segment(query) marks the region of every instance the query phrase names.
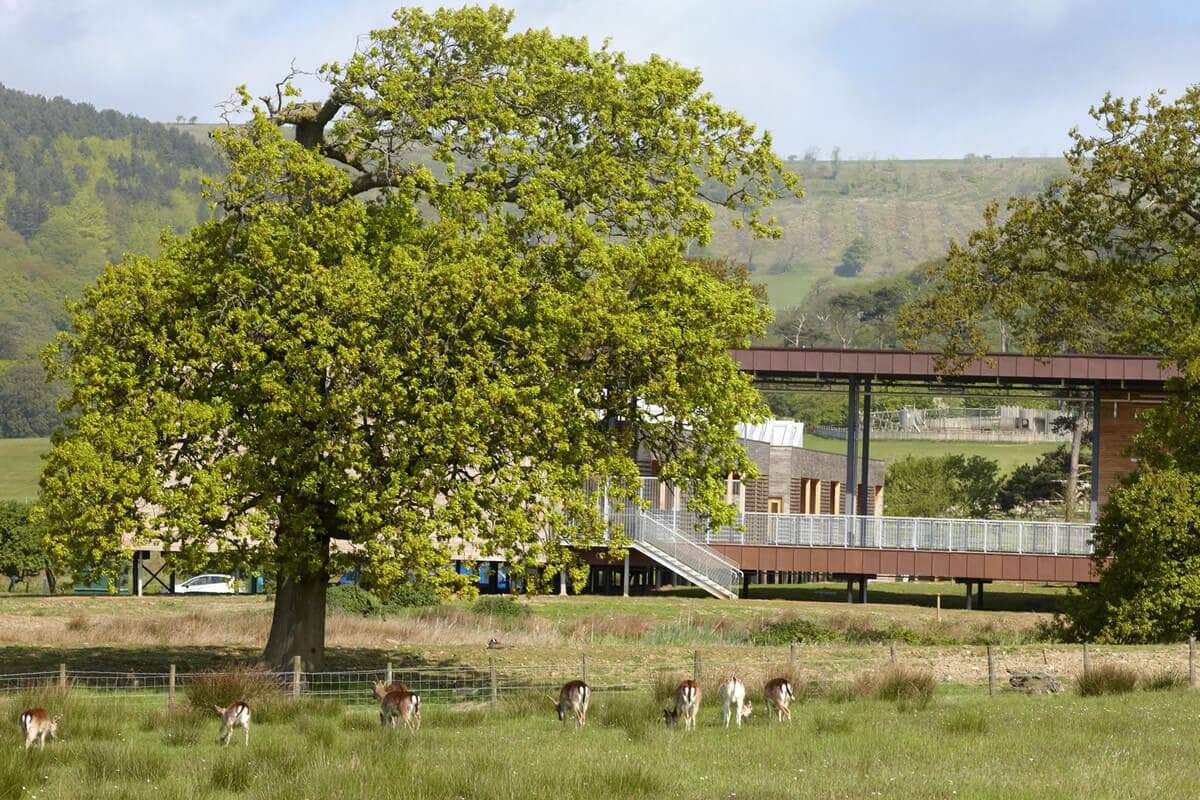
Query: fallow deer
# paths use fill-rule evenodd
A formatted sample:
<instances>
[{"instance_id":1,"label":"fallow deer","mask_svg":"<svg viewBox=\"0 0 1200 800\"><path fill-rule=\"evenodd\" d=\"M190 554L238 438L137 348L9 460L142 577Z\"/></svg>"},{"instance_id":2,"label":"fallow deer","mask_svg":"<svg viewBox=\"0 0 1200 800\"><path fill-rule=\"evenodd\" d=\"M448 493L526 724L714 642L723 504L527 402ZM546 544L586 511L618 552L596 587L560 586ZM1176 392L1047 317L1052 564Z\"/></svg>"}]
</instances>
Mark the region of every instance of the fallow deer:
<instances>
[{"instance_id":1,"label":"fallow deer","mask_svg":"<svg viewBox=\"0 0 1200 800\"><path fill-rule=\"evenodd\" d=\"M751 701L746 699L746 688L742 681L736 677L730 676L720 686L718 692L723 708L723 719L725 727L729 727L731 711L735 711L736 725L740 727L743 719L750 719L752 708Z\"/></svg>"},{"instance_id":2,"label":"fallow deer","mask_svg":"<svg viewBox=\"0 0 1200 800\"><path fill-rule=\"evenodd\" d=\"M664 709L664 720L669 727L675 727L681 717L686 731L694 729L696 716L701 699L702 692L698 684L689 679L684 681L678 685L674 693L675 709L671 710Z\"/></svg>"},{"instance_id":3,"label":"fallow deer","mask_svg":"<svg viewBox=\"0 0 1200 800\"><path fill-rule=\"evenodd\" d=\"M558 699L550 698L556 709L560 720L566 729L569 712L576 724L580 729L586 725L586 717L591 691L587 683L580 680L572 680L561 687Z\"/></svg>"},{"instance_id":4,"label":"fallow deer","mask_svg":"<svg viewBox=\"0 0 1200 800\"><path fill-rule=\"evenodd\" d=\"M419 729L421 721L419 696L410 692L398 690L387 692L381 700L381 709L380 714L381 726L397 728L397 720L402 720L409 731L414 733Z\"/></svg>"},{"instance_id":5,"label":"fallow deer","mask_svg":"<svg viewBox=\"0 0 1200 800\"><path fill-rule=\"evenodd\" d=\"M21 713L19 721L24 740L24 748L27 752L34 740L39 740L39 749L44 749L45 739L48 734L53 739L57 739L57 726L62 716L50 717L47 711L42 708L32 708Z\"/></svg>"},{"instance_id":6,"label":"fallow deer","mask_svg":"<svg viewBox=\"0 0 1200 800\"><path fill-rule=\"evenodd\" d=\"M221 725L219 737L219 742L227 746L235 728L240 727L244 730L245 745L248 746L249 730L251 715L250 707L243 701L237 701L226 707L213 706L221 718Z\"/></svg>"},{"instance_id":7,"label":"fallow deer","mask_svg":"<svg viewBox=\"0 0 1200 800\"><path fill-rule=\"evenodd\" d=\"M406 693L410 693L405 684L399 681L394 681L388 684L378 680L373 682L373 694L378 700L382 701L387 694L394 691Z\"/></svg>"},{"instance_id":8,"label":"fallow deer","mask_svg":"<svg viewBox=\"0 0 1200 800\"><path fill-rule=\"evenodd\" d=\"M790 682L785 678L776 678L769 681L764 688L764 696L768 712L768 719L771 715L770 712L773 707L778 721L782 722L785 715L790 723L791 718L789 707L794 695Z\"/></svg>"}]
</instances>

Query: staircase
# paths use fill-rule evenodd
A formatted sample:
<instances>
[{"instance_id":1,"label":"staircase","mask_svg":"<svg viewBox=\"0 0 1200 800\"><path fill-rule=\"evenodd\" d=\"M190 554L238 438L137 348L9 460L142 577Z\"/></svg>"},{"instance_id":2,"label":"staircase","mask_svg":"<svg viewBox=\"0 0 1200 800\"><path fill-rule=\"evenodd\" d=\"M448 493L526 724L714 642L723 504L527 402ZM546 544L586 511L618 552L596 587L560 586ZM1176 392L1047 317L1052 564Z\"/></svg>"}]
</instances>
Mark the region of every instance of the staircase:
<instances>
[{"instance_id":1,"label":"staircase","mask_svg":"<svg viewBox=\"0 0 1200 800\"><path fill-rule=\"evenodd\" d=\"M708 547L634 507L615 512L615 520L621 523L627 536L631 539L631 547L715 596L724 599L738 599L743 577L742 571L735 564Z\"/></svg>"}]
</instances>

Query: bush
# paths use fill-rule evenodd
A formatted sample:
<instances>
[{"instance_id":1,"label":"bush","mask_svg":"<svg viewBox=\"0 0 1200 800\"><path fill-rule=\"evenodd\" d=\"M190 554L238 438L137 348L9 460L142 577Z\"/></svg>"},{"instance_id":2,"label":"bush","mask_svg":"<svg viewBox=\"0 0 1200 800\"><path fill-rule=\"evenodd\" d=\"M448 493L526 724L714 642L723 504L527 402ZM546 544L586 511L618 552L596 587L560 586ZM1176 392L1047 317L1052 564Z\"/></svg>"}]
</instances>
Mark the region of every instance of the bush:
<instances>
[{"instance_id":1,"label":"bush","mask_svg":"<svg viewBox=\"0 0 1200 800\"><path fill-rule=\"evenodd\" d=\"M1079 695L1085 697L1131 693L1136 689L1138 682L1138 676L1135 670L1116 664L1102 664L1085 672L1077 678L1076 687Z\"/></svg>"},{"instance_id":2,"label":"bush","mask_svg":"<svg viewBox=\"0 0 1200 800\"><path fill-rule=\"evenodd\" d=\"M410 583L404 583L383 602L384 611L389 612L404 608L423 607L435 607L440 605L440 599L429 586Z\"/></svg>"},{"instance_id":3,"label":"bush","mask_svg":"<svg viewBox=\"0 0 1200 800\"><path fill-rule=\"evenodd\" d=\"M783 645L795 642L808 643L820 643L840 641L843 637L839 632L818 625L808 620L797 618L769 622L752 632L749 637L751 642L758 645Z\"/></svg>"},{"instance_id":4,"label":"bush","mask_svg":"<svg viewBox=\"0 0 1200 800\"><path fill-rule=\"evenodd\" d=\"M1155 674L1143 680L1141 686L1145 691L1165 691L1186 688L1189 683L1188 674L1166 670Z\"/></svg>"},{"instance_id":5,"label":"bush","mask_svg":"<svg viewBox=\"0 0 1200 800\"><path fill-rule=\"evenodd\" d=\"M471 606L473 612L483 615L490 615L501 619L512 620L523 619L532 616L532 608L527 605L517 602L515 598L495 596L488 596L477 599Z\"/></svg>"},{"instance_id":6,"label":"bush","mask_svg":"<svg viewBox=\"0 0 1200 800\"><path fill-rule=\"evenodd\" d=\"M384 606L374 594L356 585L350 584L341 584L329 587L326 592L326 599L327 613L331 611L349 614L355 614L365 616L382 615Z\"/></svg>"}]
</instances>

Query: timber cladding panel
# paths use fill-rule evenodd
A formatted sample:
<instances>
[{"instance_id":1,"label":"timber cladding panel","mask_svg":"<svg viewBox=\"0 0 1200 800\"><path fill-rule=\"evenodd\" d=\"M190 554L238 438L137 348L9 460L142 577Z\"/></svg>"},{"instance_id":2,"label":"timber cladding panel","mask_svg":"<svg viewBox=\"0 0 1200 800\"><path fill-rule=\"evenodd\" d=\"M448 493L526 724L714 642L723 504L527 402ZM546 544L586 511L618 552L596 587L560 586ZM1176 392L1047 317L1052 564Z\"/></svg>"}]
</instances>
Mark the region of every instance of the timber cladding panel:
<instances>
[{"instance_id":1,"label":"timber cladding panel","mask_svg":"<svg viewBox=\"0 0 1200 800\"><path fill-rule=\"evenodd\" d=\"M1141 424L1135 416L1158 401L1154 395L1123 392L1118 393L1102 393L1099 418L1100 441L1099 454L1099 470L1101 478L1099 488L1099 502L1102 506L1106 502L1109 490L1116 485L1120 477L1133 471L1137 464L1130 458L1129 451L1134 436L1141 428Z\"/></svg>"}]
</instances>

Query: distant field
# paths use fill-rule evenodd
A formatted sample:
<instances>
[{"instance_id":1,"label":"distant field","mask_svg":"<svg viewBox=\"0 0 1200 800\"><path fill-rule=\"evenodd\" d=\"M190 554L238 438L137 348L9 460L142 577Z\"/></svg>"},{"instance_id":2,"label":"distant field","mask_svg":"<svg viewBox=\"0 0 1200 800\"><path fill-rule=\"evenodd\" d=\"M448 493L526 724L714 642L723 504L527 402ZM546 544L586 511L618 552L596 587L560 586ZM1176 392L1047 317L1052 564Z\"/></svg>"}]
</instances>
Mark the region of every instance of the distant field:
<instances>
[{"instance_id":1,"label":"distant field","mask_svg":"<svg viewBox=\"0 0 1200 800\"><path fill-rule=\"evenodd\" d=\"M35 499L38 491L38 478L42 456L49 450L50 444L48 438L32 438L28 439L0 439L0 500L14 500L23 501Z\"/></svg>"},{"instance_id":2,"label":"distant field","mask_svg":"<svg viewBox=\"0 0 1200 800\"><path fill-rule=\"evenodd\" d=\"M966 456L978 455L998 462L1001 474L1008 475L1019 465L1035 461L1041 454L1055 449L1059 445L1052 443L1028 443L1012 444L980 442L939 441L919 440L871 440L869 457L891 463L906 456L920 457L959 454ZM824 452L844 454L846 450L846 441L821 437L805 433L804 444L806 448Z\"/></svg>"}]
</instances>

